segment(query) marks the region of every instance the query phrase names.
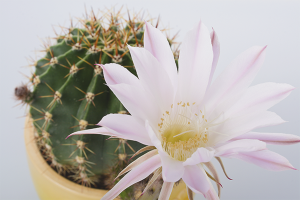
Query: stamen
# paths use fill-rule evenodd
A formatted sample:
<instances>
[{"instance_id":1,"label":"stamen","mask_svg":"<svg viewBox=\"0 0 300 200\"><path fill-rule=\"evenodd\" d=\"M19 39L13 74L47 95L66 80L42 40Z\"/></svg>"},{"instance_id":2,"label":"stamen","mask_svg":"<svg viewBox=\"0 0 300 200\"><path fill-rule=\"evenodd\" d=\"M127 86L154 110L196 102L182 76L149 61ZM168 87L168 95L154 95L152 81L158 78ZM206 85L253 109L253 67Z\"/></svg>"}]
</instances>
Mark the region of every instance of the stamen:
<instances>
[{"instance_id":1,"label":"stamen","mask_svg":"<svg viewBox=\"0 0 300 200\"><path fill-rule=\"evenodd\" d=\"M176 137L181 135L185 133L192 132L195 130L188 130L190 131L186 131L181 133L174 136L172 137Z\"/></svg>"}]
</instances>

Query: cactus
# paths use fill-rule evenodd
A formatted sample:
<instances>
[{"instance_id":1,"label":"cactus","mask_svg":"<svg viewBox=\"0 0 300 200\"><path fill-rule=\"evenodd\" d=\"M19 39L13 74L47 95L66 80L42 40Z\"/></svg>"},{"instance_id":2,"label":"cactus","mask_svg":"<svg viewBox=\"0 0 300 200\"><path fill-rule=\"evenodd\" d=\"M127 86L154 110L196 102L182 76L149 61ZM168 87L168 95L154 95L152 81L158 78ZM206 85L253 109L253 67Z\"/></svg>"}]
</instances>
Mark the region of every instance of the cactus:
<instances>
[{"instance_id":1,"label":"cactus","mask_svg":"<svg viewBox=\"0 0 300 200\"><path fill-rule=\"evenodd\" d=\"M44 44L46 54L43 58L35 62L35 73L29 78L33 88L32 93L24 86L15 89L15 93L21 101L30 105L30 114L37 131L36 135L37 143L46 160L58 173L63 174L74 181L86 186L109 189L113 186L112 181L116 174L128 164L128 156L144 146L136 142L113 138L109 138L102 135L85 135L73 136L65 141L68 135L79 130L94 128L101 118L109 113L129 114L123 106L105 84L101 68L95 63L117 63L125 67L131 72L136 75L135 69L130 55L127 46L143 46L143 38L144 32L143 27L144 21L138 15L132 16L126 20L120 15L121 9L118 13L104 12L101 18L97 18L93 11L83 19L78 20L83 28L74 27L72 23L70 28L63 28L64 34L56 36L56 45L52 45L48 42ZM121 197L127 198L132 189L128 188L126 194L121 194ZM170 46L174 44L174 37L169 39ZM177 59L177 50L174 50L174 55Z\"/></svg>"}]
</instances>

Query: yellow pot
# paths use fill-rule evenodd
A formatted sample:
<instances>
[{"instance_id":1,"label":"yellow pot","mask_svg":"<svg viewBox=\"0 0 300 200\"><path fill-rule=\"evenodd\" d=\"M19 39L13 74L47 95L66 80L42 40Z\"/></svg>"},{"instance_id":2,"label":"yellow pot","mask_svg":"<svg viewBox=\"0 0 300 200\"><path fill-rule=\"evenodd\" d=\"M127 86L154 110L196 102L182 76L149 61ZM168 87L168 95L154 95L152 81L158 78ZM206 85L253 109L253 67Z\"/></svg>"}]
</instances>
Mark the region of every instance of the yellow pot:
<instances>
[{"instance_id":1,"label":"yellow pot","mask_svg":"<svg viewBox=\"0 0 300 200\"><path fill-rule=\"evenodd\" d=\"M95 189L82 186L71 181L65 178L58 174L49 166L40 153L35 141L34 134L34 127L32 123L32 119L28 117L26 119L24 135L28 162L32 178L38 195L41 200L98 200L106 194L108 190ZM188 198L185 184L181 180L181 183L173 189L170 200L188 200Z\"/></svg>"}]
</instances>

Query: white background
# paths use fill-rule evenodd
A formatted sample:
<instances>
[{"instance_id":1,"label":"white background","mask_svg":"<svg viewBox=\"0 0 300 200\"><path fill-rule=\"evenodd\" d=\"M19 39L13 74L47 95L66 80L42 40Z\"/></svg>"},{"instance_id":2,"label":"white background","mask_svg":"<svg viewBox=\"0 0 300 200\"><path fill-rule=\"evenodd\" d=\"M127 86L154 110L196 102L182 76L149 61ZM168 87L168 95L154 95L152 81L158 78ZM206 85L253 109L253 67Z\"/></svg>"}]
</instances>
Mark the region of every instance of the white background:
<instances>
[{"instance_id":1,"label":"white background","mask_svg":"<svg viewBox=\"0 0 300 200\"><path fill-rule=\"evenodd\" d=\"M275 127L263 128L267 132L276 132L300 135L299 129L300 117L300 88L300 1L183 1L112 1L92 0L88 1L60 0L39 1L27 0L9 1L1 0L0 7L0 60L1 111L0 126L0 168L0 176L0 200L34 200L38 198L31 180L27 163L23 137L24 119L25 112L23 107L12 107L17 104L13 96L14 87L28 80L18 72L29 74L29 68L23 67L27 65L26 57L35 55L33 50L42 48L38 37L43 38L50 36L54 37L51 25L67 25L69 21L69 16L81 17L84 11L84 4L88 8L92 7L96 10L115 5L126 5L131 10L145 9L154 17L161 16L161 21L166 25L171 25L173 34L181 30L177 41L182 41L185 34L191 28L201 19L209 27L214 27L219 37L221 45L221 54L216 74L220 73L239 53L254 45L268 45L266 60L262 69L253 84L265 82L276 82L289 83L297 88L287 99L270 109L280 115L287 123ZM228 174L234 181L227 180L223 174L221 168L217 166L224 189L221 196L223 200L300 200L300 170L294 171L272 172L238 160L223 159ZM268 147L284 156L292 163L295 168L300 169L300 144L289 146L275 146L269 145ZM203 199L200 195L196 199Z\"/></svg>"}]
</instances>

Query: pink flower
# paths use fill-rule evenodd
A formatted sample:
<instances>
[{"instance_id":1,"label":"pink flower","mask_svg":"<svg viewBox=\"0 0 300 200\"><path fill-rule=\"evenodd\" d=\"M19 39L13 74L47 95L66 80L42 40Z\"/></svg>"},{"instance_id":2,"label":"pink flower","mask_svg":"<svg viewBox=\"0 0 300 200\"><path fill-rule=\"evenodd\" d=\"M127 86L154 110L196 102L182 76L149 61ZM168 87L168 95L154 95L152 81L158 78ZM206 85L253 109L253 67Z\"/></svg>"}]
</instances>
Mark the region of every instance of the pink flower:
<instances>
[{"instance_id":1,"label":"pink flower","mask_svg":"<svg viewBox=\"0 0 300 200\"><path fill-rule=\"evenodd\" d=\"M71 134L100 134L137 141L148 146L145 150L152 150L136 160L120 173L120 176L128 172L102 199L112 199L129 186L145 178L155 171L155 178L162 174L164 182L159 199L168 199L175 182L181 179L186 183L189 193L201 193L208 199L219 199L210 182L209 177L219 184L219 179L216 171L210 161L214 156L221 162L220 157L238 158L270 170L281 170L294 169L287 159L277 153L267 150L266 143L285 144L292 144L300 141L299 137L287 134L273 133L262 133L250 132L256 128L280 124L286 122L276 114L267 110L289 95L294 88L288 84L270 83L265 83L249 87L264 61L266 47L255 46L240 54L212 84L211 82L218 60L220 49L218 39L214 31L210 35L206 26L201 21L195 28L188 33L182 45L179 60L179 70L177 70L173 55L165 36L157 29L146 22L144 40L144 48L129 47L132 58L138 74L138 78L121 66L116 64L101 65L107 85L124 105L131 115L115 114L110 114L106 116L99 122L100 128L81 131ZM213 175L210 175L203 169L205 165Z\"/></svg>"}]
</instances>

